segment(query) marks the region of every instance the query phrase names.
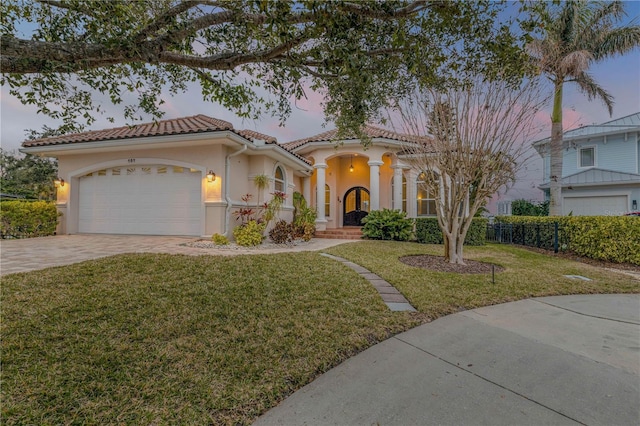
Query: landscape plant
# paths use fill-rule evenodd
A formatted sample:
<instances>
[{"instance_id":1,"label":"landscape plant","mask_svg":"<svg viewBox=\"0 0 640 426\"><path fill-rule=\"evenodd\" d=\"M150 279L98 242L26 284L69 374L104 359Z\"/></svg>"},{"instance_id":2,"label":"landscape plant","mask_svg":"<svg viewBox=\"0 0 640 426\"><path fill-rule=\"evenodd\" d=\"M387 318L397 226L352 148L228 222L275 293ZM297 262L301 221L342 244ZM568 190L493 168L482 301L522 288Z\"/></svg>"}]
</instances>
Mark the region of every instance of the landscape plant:
<instances>
[{"instance_id":1,"label":"landscape plant","mask_svg":"<svg viewBox=\"0 0 640 426\"><path fill-rule=\"evenodd\" d=\"M308 205L303 195L298 192L293 192L293 204L294 210L292 224L293 222L296 237L300 237L305 241L309 241L314 235L316 230L315 223L317 216L316 210Z\"/></svg>"},{"instance_id":2,"label":"landscape plant","mask_svg":"<svg viewBox=\"0 0 640 426\"><path fill-rule=\"evenodd\" d=\"M485 75L468 76L464 85L426 89L399 103L397 110L403 129L420 140L403 143L403 152L399 157L401 161L407 163L418 173L419 189L431 194L438 223L444 237L444 258L446 262L464 264L463 247L466 235L477 211L485 205L487 199L515 182L517 172L530 153L527 142L539 131L536 121L537 114L546 105L538 83L527 79L521 83L502 79L494 80Z\"/></svg>"},{"instance_id":3,"label":"landscape plant","mask_svg":"<svg viewBox=\"0 0 640 426\"><path fill-rule=\"evenodd\" d=\"M549 209L550 201L537 202L533 202L526 200L522 199L518 199L511 202L511 214L515 216L549 216Z\"/></svg>"},{"instance_id":4,"label":"landscape plant","mask_svg":"<svg viewBox=\"0 0 640 426\"><path fill-rule=\"evenodd\" d=\"M384 208L383 210L379 210L371 211L362 221L364 225L361 230L364 237L370 239L386 240L407 241L411 238L413 227L413 220L406 218L406 213L399 210L392 210Z\"/></svg>"},{"instance_id":5,"label":"landscape plant","mask_svg":"<svg viewBox=\"0 0 640 426\"><path fill-rule=\"evenodd\" d=\"M54 201L56 197L56 189L54 185L54 180L57 176L57 161L45 157L41 157L28 154L24 155L17 153L8 152L0 147L0 186L3 194L8 194L26 199L34 199L44 201Z\"/></svg>"},{"instance_id":6,"label":"landscape plant","mask_svg":"<svg viewBox=\"0 0 640 426\"><path fill-rule=\"evenodd\" d=\"M284 244L292 242L295 238L295 229L293 224L289 223L284 220L279 220L275 223L274 227L269 230L269 236L272 241L277 244Z\"/></svg>"},{"instance_id":7,"label":"landscape plant","mask_svg":"<svg viewBox=\"0 0 640 426\"><path fill-rule=\"evenodd\" d=\"M0 201L0 238L4 239L11 238L29 238L54 235L57 227L58 219L60 215L54 203L45 201Z\"/></svg>"},{"instance_id":8,"label":"landscape plant","mask_svg":"<svg viewBox=\"0 0 640 426\"><path fill-rule=\"evenodd\" d=\"M558 3L554 2L541 2L532 10L540 23L541 37L535 37L527 46L532 59L536 64L541 75L545 76L553 84L553 109L551 117L551 137L549 145L550 163L550 216L562 216L563 142L563 89L565 83L575 83L580 91L587 95L588 100L599 98L607 106L610 116L613 111L613 97L587 72L593 63L602 61L612 57L630 52L640 46L640 26L635 22L625 25L617 25L625 16L625 1L616 1L598 2L582 0L570 0Z\"/></svg>"},{"instance_id":9,"label":"landscape plant","mask_svg":"<svg viewBox=\"0 0 640 426\"><path fill-rule=\"evenodd\" d=\"M542 241L553 241L553 228L548 226L556 221L559 225L560 250L569 251L588 258L613 262L640 265L640 239L634 237L640 234L640 221L637 217L625 216L567 216L561 217L551 216L547 217L525 216L497 216L496 223L514 224L514 233L522 233L517 225L534 225L539 224L548 225L540 230ZM537 236L531 235L536 229L530 226L525 232L528 241L533 241Z\"/></svg>"},{"instance_id":10,"label":"landscape plant","mask_svg":"<svg viewBox=\"0 0 640 426\"><path fill-rule=\"evenodd\" d=\"M438 223L437 217L421 217L415 219L415 237L417 242L425 244L444 244L443 234ZM464 244L470 246L475 246L484 245L486 241L486 233L488 220L484 218L474 217L467 233L465 237Z\"/></svg>"},{"instance_id":11,"label":"landscape plant","mask_svg":"<svg viewBox=\"0 0 640 426\"><path fill-rule=\"evenodd\" d=\"M272 197L270 201L266 204L265 209L263 213L263 218L267 225L274 220L279 219L279 214L286 199L286 195L284 192L276 191L271 193Z\"/></svg>"},{"instance_id":12,"label":"landscape plant","mask_svg":"<svg viewBox=\"0 0 640 426\"><path fill-rule=\"evenodd\" d=\"M216 233L212 235L212 241L217 245L222 245L222 246L230 244L229 243L229 241L227 237L223 235Z\"/></svg>"},{"instance_id":13,"label":"landscape plant","mask_svg":"<svg viewBox=\"0 0 640 426\"><path fill-rule=\"evenodd\" d=\"M250 220L242 225L235 227L233 231L234 238L237 244L241 246L256 246L261 244L264 238L264 232L266 228L266 223L260 223L255 220Z\"/></svg>"},{"instance_id":14,"label":"landscape plant","mask_svg":"<svg viewBox=\"0 0 640 426\"><path fill-rule=\"evenodd\" d=\"M264 174L260 174L255 176L254 176L253 180L254 184L258 190L258 205L261 205L261 200L263 191L269 187L270 180L268 176Z\"/></svg>"}]
</instances>

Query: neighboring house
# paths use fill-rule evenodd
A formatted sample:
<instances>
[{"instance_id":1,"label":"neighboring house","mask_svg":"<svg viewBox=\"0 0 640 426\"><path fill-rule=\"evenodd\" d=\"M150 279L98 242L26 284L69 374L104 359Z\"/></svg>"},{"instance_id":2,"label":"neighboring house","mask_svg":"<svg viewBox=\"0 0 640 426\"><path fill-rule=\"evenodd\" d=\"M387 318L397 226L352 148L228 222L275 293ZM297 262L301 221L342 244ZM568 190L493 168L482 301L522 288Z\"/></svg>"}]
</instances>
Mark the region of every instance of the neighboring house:
<instances>
[{"instance_id":1,"label":"neighboring house","mask_svg":"<svg viewBox=\"0 0 640 426\"><path fill-rule=\"evenodd\" d=\"M421 185L420 175L401 162L396 155L406 143L415 141L414 137L368 126L363 129L371 141L366 150L359 139L335 140L336 130L280 145L274 137L247 130L235 130L231 123L201 115L152 123L27 141L22 144L21 152L57 158L61 181L58 186L57 207L63 213L58 233L97 233L210 236L215 233L230 235L231 229L238 224L232 213L244 205L242 195L253 194L252 203L268 201L274 191L284 191L287 195L281 218L292 220L292 193L298 190L317 211L317 230L358 226L369 211L385 208L402 209L411 217L435 215L435 201L432 193ZM260 195L252 179L261 173L271 178L270 187Z\"/></svg>"},{"instance_id":2,"label":"neighboring house","mask_svg":"<svg viewBox=\"0 0 640 426\"><path fill-rule=\"evenodd\" d=\"M564 150L562 183L563 215L620 215L637 209L640 202L640 112L628 116L597 125L586 126L565 132L563 138ZM549 186L550 167L549 138L532 143L543 159L543 169L544 183L538 187L545 192L545 198L549 199Z\"/></svg>"}]
</instances>

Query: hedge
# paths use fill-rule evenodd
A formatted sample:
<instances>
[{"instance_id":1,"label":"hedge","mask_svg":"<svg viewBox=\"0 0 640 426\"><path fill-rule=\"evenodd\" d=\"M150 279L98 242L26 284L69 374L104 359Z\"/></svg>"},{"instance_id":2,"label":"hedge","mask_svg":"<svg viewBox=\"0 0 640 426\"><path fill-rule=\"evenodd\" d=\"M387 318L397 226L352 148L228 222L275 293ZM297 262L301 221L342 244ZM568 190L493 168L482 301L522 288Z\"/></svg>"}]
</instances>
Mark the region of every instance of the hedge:
<instances>
[{"instance_id":1,"label":"hedge","mask_svg":"<svg viewBox=\"0 0 640 426\"><path fill-rule=\"evenodd\" d=\"M2 201L0 204L0 238L4 239L11 238L28 238L53 235L55 234L57 223L57 219L60 214L57 210L54 203L42 201Z\"/></svg>"},{"instance_id":2,"label":"hedge","mask_svg":"<svg viewBox=\"0 0 640 426\"><path fill-rule=\"evenodd\" d=\"M444 244L444 238L438 224L437 218L433 217L427 218L418 218L415 220L416 236L417 242L428 244ZM484 245L486 238L487 219L474 217L466 236L464 244L466 245L475 246Z\"/></svg>"},{"instance_id":3,"label":"hedge","mask_svg":"<svg viewBox=\"0 0 640 426\"><path fill-rule=\"evenodd\" d=\"M518 216L501 216L496 218L498 223L530 224L559 222L560 243L566 245L566 249L579 255L599 260L640 265L640 218L631 216L574 216L552 217Z\"/></svg>"}]
</instances>

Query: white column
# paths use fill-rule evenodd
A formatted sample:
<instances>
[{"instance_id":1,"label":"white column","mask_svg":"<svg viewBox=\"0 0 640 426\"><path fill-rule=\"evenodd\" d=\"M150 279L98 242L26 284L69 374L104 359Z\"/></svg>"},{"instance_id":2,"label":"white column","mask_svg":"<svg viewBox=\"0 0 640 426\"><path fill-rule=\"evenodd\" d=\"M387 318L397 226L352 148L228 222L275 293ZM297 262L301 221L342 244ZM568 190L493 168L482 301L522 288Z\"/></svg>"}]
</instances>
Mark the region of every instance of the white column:
<instances>
[{"instance_id":1,"label":"white column","mask_svg":"<svg viewBox=\"0 0 640 426\"><path fill-rule=\"evenodd\" d=\"M376 210L380 210L380 172L379 170L380 166L384 164L382 161L369 161L368 164L370 167L370 198L371 202L370 211Z\"/></svg>"},{"instance_id":2,"label":"white column","mask_svg":"<svg viewBox=\"0 0 640 426\"><path fill-rule=\"evenodd\" d=\"M410 169L407 174L407 217L417 218L417 209L416 200L417 200L416 183L417 173L412 169Z\"/></svg>"},{"instance_id":3,"label":"white column","mask_svg":"<svg viewBox=\"0 0 640 426\"><path fill-rule=\"evenodd\" d=\"M302 194L305 199L308 205L312 204L311 203L311 178L309 177L304 177L303 180L303 189Z\"/></svg>"},{"instance_id":4,"label":"white column","mask_svg":"<svg viewBox=\"0 0 640 426\"><path fill-rule=\"evenodd\" d=\"M402 184L403 170L401 166L391 166L394 170L394 175L393 198L393 204L392 209L397 210L402 210Z\"/></svg>"},{"instance_id":5,"label":"white column","mask_svg":"<svg viewBox=\"0 0 640 426\"><path fill-rule=\"evenodd\" d=\"M328 166L324 163L318 163L313 166L316 170L317 197L316 204L317 217L316 222L316 230L325 230L327 221L325 217L325 186L326 181L325 176L325 170Z\"/></svg>"}]
</instances>

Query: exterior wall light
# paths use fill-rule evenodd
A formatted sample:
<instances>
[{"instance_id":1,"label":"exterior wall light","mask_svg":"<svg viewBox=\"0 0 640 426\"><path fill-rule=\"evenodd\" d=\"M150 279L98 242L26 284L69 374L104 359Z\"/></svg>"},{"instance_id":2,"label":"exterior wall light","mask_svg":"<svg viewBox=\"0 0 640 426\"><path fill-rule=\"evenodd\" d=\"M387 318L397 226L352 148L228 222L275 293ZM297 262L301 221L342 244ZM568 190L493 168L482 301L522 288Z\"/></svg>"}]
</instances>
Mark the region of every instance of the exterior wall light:
<instances>
[{"instance_id":1,"label":"exterior wall light","mask_svg":"<svg viewBox=\"0 0 640 426\"><path fill-rule=\"evenodd\" d=\"M209 170L206 176L208 182L214 182L216 179L216 174L211 170Z\"/></svg>"},{"instance_id":2,"label":"exterior wall light","mask_svg":"<svg viewBox=\"0 0 640 426\"><path fill-rule=\"evenodd\" d=\"M65 183L64 179L60 178L61 177L56 177L54 180L54 185L56 188L60 187L64 187Z\"/></svg>"},{"instance_id":3,"label":"exterior wall light","mask_svg":"<svg viewBox=\"0 0 640 426\"><path fill-rule=\"evenodd\" d=\"M353 172L354 170L353 163L352 165L352 160L353 156L351 156L350 161L350 163L349 172Z\"/></svg>"}]
</instances>

